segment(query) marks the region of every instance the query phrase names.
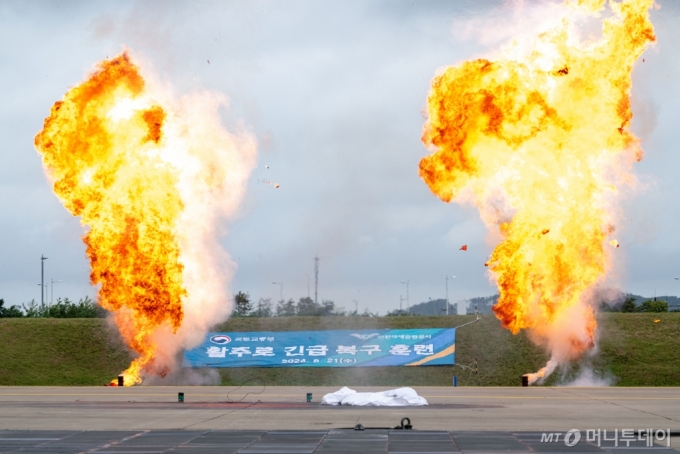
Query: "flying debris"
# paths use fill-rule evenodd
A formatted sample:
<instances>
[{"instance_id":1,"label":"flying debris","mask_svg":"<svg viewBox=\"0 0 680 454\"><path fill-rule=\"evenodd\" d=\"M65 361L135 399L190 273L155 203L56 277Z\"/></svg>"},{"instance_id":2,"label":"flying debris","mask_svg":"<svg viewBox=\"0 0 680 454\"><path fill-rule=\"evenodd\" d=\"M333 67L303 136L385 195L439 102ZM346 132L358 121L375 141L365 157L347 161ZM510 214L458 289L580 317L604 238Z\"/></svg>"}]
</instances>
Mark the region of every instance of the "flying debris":
<instances>
[{"instance_id":1,"label":"flying debris","mask_svg":"<svg viewBox=\"0 0 680 454\"><path fill-rule=\"evenodd\" d=\"M264 184L274 186L277 190L280 186L280 184L276 183L266 180L258 180L258 182L260 182Z\"/></svg>"},{"instance_id":2,"label":"flying debris","mask_svg":"<svg viewBox=\"0 0 680 454\"><path fill-rule=\"evenodd\" d=\"M550 229L543 229L541 233L543 235L544 235L550 232Z\"/></svg>"},{"instance_id":3,"label":"flying debris","mask_svg":"<svg viewBox=\"0 0 680 454\"><path fill-rule=\"evenodd\" d=\"M620 247L620 245L616 239L614 239L609 242L613 247L618 248Z\"/></svg>"},{"instance_id":4,"label":"flying debris","mask_svg":"<svg viewBox=\"0 0 680 454\"><path fill-rule=\"evenodd\" d=\"M468 250L468 246L467 245L463 245L459 250L466 251Z\"/></svg>"},{"instance_id":5,"label":"flying debris","mask_svg":"<svg viewBox=\"0 0 680 454\"><path fill-rule=\"evenodd\" d=\"M207 63L210 64L210 60L207 60Z\"/></svg>"}]
</instances>

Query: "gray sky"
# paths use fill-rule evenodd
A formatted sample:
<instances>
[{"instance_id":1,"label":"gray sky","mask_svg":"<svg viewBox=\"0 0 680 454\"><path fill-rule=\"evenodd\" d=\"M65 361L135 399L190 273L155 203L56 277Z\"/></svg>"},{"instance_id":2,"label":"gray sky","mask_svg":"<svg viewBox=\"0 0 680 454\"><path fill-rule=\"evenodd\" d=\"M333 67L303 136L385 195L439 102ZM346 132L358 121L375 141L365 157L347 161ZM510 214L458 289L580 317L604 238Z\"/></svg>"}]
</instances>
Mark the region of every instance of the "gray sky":
<instances>
[{"instance_id":1,"label":"gray sky","mask_svg":"<svg viewBox=\"0 0 680 454\"><path fill-rule=\"evenodd\" d=\"M66 296L75 299L96 293L88 284L89 268L81 241L82 227L59 203L46 180L32 141L53 103L81 81L100 59L116 55L127 45L143 66L151 66L161 80L173 84L179 94L208 89L220 91L231 99L231 111L225 114L225 124L240 118L259 138L260 157L237 221L231 223L222 242L239 266L232 288L249 292L252 296L278 298L280 288L271 282L284 282L284 298L306 296L308 277L313 296L313 256L320 255L319 297L353 309L353 301L380 313L396 308L409 280L411 303L444 297L445 274L458 276L449 289L451 300L493 294L483 263L493 247L486 243L487 232L475 208L443 203L431 194L417 173L419 159L427 153L420 140L425 102L430 80L439 67L494 53L500 44L485 35L492 18L498 30L531 24L530 11L501 2L457 1L204 1L184 2L0 1L0 295L9 305L40 299L40 254L46 254L46 280L62 280L54 285L54 298ZM680 7L675 0L663 0L652 14L658 40L634 71L634 129L643 140L646 157L634 170L642 184L622 205L627 221L619 226L621 264L617 279L623 290L646 295L680 294L678 259L680 251L677 222L680 217L680 153L680 89ZM280 190L262 183L263 179L281 184ZM486 24L484 31L462 25ZM468 243L468 252L457 250Z\"/></svg>"}]
</instances>

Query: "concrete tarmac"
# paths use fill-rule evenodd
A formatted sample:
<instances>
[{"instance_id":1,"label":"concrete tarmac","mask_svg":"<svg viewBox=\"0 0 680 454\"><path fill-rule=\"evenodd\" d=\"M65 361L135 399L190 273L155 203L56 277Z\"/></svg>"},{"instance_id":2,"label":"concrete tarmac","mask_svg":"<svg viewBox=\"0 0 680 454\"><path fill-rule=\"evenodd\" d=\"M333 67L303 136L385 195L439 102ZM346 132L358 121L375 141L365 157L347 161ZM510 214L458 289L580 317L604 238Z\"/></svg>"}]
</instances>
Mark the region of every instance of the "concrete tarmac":
<instances>
[{"instance_id":1,"label":"concrete tarmac","mask_svg":"<svg viewBox=\"0 0 680 454\"><path fill-rule=\"evenodd\" d=\"M680 388L649 388L503 387L414 387L431 405L426 407L327 407L319 405L323 394L336 391L338 387L223 387L191 386L159 387L143 386L119 388L103 387L0 387L0 429L11 430L272 430L324 430L354 427L358 422L367 427L394 427L407 415L416 430L471 431L542 431L565 432L571 429L647 429L680 431ZM357 387L357 391L379 391L385 388ZM184 392L185 403L178 403L178 392ZM313 403L306 403L307 392L313 393Z\"/></svg>"}]
</instances>

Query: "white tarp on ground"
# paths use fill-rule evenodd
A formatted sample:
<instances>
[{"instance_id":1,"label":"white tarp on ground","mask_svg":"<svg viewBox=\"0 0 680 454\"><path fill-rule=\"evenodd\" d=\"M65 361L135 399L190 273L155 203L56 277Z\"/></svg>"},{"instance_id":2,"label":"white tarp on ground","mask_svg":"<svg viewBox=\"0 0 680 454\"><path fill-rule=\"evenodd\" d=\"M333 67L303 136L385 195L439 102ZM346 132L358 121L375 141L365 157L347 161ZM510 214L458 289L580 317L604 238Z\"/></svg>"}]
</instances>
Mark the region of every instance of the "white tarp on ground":
<instances>
[{"instance_id":1,"label":"white tarp on ground","mask_svg":"<svg viewBox=\"0 0 680 454\"><path fill-rule=\"evenodd\" d=\"M322 405L335 405L372 406L418 406L429 405L425 398L419 396L412 388L407 387L395 389L374 393L368 392L364 393L360 393L346 387L344 387L337 392L326 394L322 400Z\"/></svg>"}]
</instances>

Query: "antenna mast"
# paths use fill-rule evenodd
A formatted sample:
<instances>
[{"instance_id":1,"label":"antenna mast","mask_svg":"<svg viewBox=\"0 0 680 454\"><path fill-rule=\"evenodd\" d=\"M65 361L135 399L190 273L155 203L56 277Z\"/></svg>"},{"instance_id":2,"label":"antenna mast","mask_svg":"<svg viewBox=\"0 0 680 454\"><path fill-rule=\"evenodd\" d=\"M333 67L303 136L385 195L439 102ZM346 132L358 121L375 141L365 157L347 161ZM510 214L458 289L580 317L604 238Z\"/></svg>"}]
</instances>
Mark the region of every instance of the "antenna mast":
<instances>
[{"instance_id":1,"label":"antenna mast","mask_svg":"<svg viewBox=\"0 0 680 454\"><path fill-rule=\"evenodd\" d=\"M314 259L314 267L315 287L315 297L314 302L315 300L315 306L318 306L318 281L319 265L319 261L320 259L317 255Z\"/></svg>"}]
</instances>

